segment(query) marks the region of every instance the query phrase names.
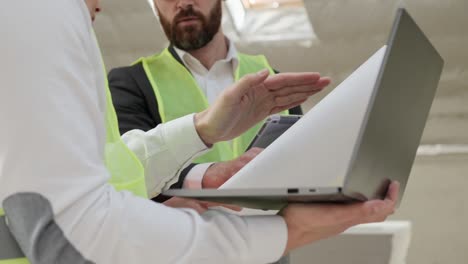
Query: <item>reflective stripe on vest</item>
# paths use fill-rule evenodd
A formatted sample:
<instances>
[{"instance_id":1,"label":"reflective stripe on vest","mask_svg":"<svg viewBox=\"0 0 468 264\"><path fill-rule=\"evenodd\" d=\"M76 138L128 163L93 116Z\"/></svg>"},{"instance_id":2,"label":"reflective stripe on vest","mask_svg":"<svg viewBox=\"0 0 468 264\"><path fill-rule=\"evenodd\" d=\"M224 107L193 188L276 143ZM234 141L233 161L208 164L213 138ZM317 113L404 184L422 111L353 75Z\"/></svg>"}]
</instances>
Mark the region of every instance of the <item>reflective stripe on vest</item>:
<instances>
[{"instance_id":1,"label":"reflective stripe on vest","mask_svg":"<svg viewBox=\"0 0 468 264\"><path fill-rule=\"evenodd\" d=\"M193 113L197 113L202 111L209 107L208 101L191 73L180 63L175 59L167 48L162 53L149 57L139 59L136 63L141 62L148 78L153 88L158 104L158 108L161 119L163 123ZM242 135L232 141L232 143L226 142L220 142L214 145L211 151L195 160L196 163L201 163L223 161L231 160L241 155L246 149L255 136L263 123L262 121ZM235 80L237 81L246 74L255 73L264 69L269 69L270 73L274 74L273 70L263 55L253 56L239 53L239 64L235 72Z\"/></svg>"}]
</instances>

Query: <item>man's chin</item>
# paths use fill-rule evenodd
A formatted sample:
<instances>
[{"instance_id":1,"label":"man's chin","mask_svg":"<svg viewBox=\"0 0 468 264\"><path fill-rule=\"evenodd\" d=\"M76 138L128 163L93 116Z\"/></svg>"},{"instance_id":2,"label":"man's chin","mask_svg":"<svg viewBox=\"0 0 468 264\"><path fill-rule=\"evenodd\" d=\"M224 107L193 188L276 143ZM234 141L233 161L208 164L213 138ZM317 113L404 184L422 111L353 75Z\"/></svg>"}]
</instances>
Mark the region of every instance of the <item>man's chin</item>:
<instances>
[{"instance_id":1,"label":"man's chin","mask_svg":"<svg viewBox=\"0 0 468 264\"><path fill-rule=\"evenodd\" d=\"M204 47L206 45L199 45L195 44L196 40L187 40L183 41L180 41L176 43L174 43L175 46L180 49L188 52L191 51L197 50Z\"/></svg>"},{"instance_id":2,"label":"man's chin","mask_svg":"<svg viewBox=\"0 0 468 264\"><path fill-rule=\"evenodd\" d=\"M179 23L177 26L177 33L180 34L192 34L197 33L202 30L202 28L201 24L195 23Z\"/></svg>"}]
</instances>

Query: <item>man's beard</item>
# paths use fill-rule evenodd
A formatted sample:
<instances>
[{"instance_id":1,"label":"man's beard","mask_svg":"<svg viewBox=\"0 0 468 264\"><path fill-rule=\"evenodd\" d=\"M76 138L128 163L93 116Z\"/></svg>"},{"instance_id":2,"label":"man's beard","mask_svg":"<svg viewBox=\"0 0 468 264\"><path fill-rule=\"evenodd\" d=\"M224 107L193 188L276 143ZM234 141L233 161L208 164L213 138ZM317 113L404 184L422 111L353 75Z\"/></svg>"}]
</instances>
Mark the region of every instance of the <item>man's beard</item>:
<instances>
[{"instance_id":1,"label":"man's beard","mask_svg":"<svg viewBox=\"0 0 468 264\"><path fill-rule=\"evenodd\" d=\"M188 6L188 8L182 10L176 15L171 23L160 13L160 21L165 33L171 44L182 50L188 51L200 49L208 44L214 37L220 28L222 13L221 1L217 1L216 5L210 13L208 19L201 13L194 10L192 6ZM179 26L179 22L183 19L190 17L196 17L200 23L195 25Z\"/></svg>"}]
</instances>

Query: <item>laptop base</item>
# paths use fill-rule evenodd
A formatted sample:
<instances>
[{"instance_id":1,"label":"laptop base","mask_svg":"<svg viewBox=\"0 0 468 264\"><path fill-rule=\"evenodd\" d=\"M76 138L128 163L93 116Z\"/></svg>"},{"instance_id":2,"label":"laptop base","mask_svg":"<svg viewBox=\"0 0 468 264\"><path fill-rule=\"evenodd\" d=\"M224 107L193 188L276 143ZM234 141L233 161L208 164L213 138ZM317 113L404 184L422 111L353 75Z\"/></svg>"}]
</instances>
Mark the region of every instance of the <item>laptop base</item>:
<instances>
[{"instance_id":1,"label":"laptop base","mask_svg":"<svg viewBox=\"0 0 468 264\"><path fill-rule=\"evenodd\" d=\"M331 203L351 203L364 201L360 199L343 194L341 188L290 188L286 189L259 189L255 190L251 189L215 189L193 190L177 189L169 190L163 193L164 195L201 200L226 204L230 204L248 208L266 210L279 210L292 203L312 203L316 204Z\"/></svg>"}]
</instances>

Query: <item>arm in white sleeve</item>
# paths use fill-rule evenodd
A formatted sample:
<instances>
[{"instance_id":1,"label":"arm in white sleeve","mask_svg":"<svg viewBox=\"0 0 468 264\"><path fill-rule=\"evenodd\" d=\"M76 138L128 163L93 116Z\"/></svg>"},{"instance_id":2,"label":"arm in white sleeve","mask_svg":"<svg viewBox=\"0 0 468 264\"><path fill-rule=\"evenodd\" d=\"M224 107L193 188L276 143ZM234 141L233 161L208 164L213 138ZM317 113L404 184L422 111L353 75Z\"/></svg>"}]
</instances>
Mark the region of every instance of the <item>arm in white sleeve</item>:
<instances>
[{"instance_id":1,"label":"arm in white sleeve","mask_svg":"<svg viewBox=\"0 0 468 264\"><path fill-rule=\"evenodd\" d=\"M88 13L83 0L45 0L5 1L0 9L0 52L2 60L0 64L0 118L2 125L0 132L0 202L11 195L20 192L34 192L46 197L51 203L56 222L66 237L86 259L100 264L141 263L266 263L275 261L282 255L287 241L287 230L283 219L279 216L259 217L240 217L213 211L200 216L193 211L172 209L134 196L128 192L118 192L108 184L109 174L103 163L105 136L104 120L105 108L104 77L97 46L94 40ZM174 151L173 156L180 157L179 163L190 159L194 149L172 149L170 142L177 142L173 135L162 133L161 139L165 147ZM186 144L197 144L187 140Z\"/></svg>"},{"instance_id":2,"label":"arm in white sleeve","mask_svg":"<svg viewBox=\"0 0 468 264\"><path fill-rule=\"evenodd\" d=\"M182 188L186 189L201 189L203 188L202 183L203 178L206 172L214 163L201 163L203 164L198 164L191 168L186 177L184 180Z\"/></svg>"},{"instance_id":3,"label":"arm in white sleeve","mask_svg":"<svg viewBox=\"0 0 468 264\"><path fill-rule=\"evenodd\" d=\"M193 158L206 152L207 147L199 137L193 122L193 114L159 125L153 129L146 132L137 129L129 131L122 136L123 141L136 156L144 167L147 190L149 197L155 197L178 181L179 176L185 166L189 165ZM199 179L201 184L200 174L197 174L195 178ZM201 172L201 179L205 172Z\"/></svg>"}]
</instances>

